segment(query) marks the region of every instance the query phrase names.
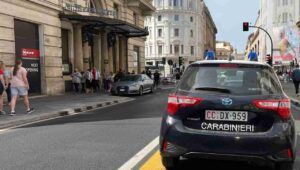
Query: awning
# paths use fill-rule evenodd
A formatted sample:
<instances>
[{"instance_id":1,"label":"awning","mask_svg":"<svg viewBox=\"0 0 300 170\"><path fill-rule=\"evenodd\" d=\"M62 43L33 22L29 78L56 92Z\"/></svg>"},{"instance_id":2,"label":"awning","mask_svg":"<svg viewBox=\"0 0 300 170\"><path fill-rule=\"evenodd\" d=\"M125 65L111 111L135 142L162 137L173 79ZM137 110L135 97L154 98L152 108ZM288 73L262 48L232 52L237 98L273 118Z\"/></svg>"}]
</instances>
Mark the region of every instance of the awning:
<instances>
[{"instance_id":1,"label":"awning","mask_svg":"<svg viewBox=\"0 0 300 170\"><path fill-rule=\"evenodd\" d=\"M102 27L110 28L111 32L121 34L127 37L141 37L146 36L149 34L148 30L144 29L141 28L133 24L117 19L104 17L96 16L89 16L74 14L60 14L60 18L62 19L66 19L74 21L79 21L86 24L86 25L91 26L94 28L104 28Z\"/></svg>"}]
</instances>

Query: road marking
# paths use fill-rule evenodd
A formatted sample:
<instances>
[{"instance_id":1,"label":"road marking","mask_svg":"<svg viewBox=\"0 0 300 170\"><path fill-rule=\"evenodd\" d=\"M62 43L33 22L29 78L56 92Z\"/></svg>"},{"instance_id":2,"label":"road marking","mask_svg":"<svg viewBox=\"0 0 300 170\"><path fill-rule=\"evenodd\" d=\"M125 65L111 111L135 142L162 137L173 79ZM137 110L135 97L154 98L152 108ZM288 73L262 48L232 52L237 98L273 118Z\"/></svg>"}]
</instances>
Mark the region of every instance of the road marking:
<instances>
[{"instance_id":1,"label":"road marking","mask_svg":"<svg viewBox=\"0 0 300 170\"><path fill-rule=\"evenodd\" d=\"M117 170L130 170L132 169L150 153L158 146L159 142L159 137L157 137L146 146L136 154L128 161Z\"/></svg>"},{"instance_id":2,"label":"road marking","mask_svg":"<svg viewBox=\"0 0 300 170\"><path fill-rule=\"evenodd\" d=\"M153 155L143 164L139 170L165 170L165 169L161 161L161 159L160 152L158 151L156 151L154 155Z\"/></svg>"},{"instance_id":3,"label":"road marking","mask_svg":"<svg viewBox=\"0 0 300 170\"><path fill-rule=\"evenodd\" d=\"M125 100L118 103L113 104L109 105L106 105L102 107L94 108L90 110L87 110L80 112L69 111L68 115L52 117L52 118L45 119L27 123L3 129L0 129L0 134L3 134L9 131L10 130L12 130L18 128L22 128L22 127L34 124L48 121L56 119L69 117L81 114L88 112L94 111L96 110L100 110L105 108L114 106L120 104L126 103L132 101L136 100L134 99L128 99L130 100ZM72 108L71 110L73 110Z\"/></svg>"}]
</instances>

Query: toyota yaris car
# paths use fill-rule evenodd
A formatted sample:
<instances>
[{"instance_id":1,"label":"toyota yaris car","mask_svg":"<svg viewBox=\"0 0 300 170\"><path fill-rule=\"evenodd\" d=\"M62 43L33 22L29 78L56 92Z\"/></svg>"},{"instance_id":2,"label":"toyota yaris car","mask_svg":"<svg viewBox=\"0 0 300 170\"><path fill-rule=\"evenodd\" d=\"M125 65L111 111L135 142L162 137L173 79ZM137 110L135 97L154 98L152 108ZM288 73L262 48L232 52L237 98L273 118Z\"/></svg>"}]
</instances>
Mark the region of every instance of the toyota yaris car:
<instances>
[{"instance_id":1,"label":"toyota yaris car","mask_svg":"<svg viewBox=\"0 0 300 170\"><path fill-rule=\"evenodd\" d=\"M197 158L251 162L260 165L270 165L278 170L292 170L295 154L296 140L294 120L291 111L291 102L288 96L284 92L278 79L272 68L266 64L256 62L238 61L202 61L191 64L186 70L174 93L169 95L167 110L163 117L160 138L160 149L163 165L168 169L173 169L181 158Z\"/></svg>"}]
</instances>

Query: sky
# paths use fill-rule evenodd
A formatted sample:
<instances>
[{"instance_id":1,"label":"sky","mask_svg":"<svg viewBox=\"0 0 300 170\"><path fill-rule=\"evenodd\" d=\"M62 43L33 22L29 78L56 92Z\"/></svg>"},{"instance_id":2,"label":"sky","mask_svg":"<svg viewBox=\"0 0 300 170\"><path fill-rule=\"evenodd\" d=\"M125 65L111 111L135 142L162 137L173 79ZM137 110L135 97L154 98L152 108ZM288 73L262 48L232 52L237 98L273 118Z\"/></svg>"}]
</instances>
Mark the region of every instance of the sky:
<instances>
[{"instance_id":1,"label":"sky","mask_svg":"<svg viewBox=\"0 0 300 170\"><path fill-rule=\"evenodd\" d=\"M248 35L252 32L251 28L249 32L242 32L242 22L249 22L254 24L258 15L259 7L259 0L204 0L209 9L215 23L218 29L217 40L222 41L227 41L231 43L239 52L244 52L245 50Z\"/></svg>"}]
</instances>

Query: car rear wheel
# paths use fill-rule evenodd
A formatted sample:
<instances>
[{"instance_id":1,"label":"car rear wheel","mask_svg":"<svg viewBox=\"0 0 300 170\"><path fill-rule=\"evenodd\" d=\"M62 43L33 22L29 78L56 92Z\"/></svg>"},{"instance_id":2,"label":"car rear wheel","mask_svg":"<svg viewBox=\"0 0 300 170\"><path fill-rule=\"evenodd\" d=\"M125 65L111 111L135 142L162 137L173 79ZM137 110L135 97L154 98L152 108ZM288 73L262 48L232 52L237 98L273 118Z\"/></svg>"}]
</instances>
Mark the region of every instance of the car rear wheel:
<instances>
[{"instance_id":1,"label":"car rear wheel","mask_svg":"<svg viewBox=\"0 0 300 170\"><path fill-rule=\"evenodd\" d=\"M280 162L282 163L277 163L275 169L276 170L293 170L293 167L294 163L292 162Z\"/></svg>"},{"instance_id":2,"label":"car rear wheel","mask_svg":"<svg viewBox=\"0 0 300 170\"><path fill-rule=\"evenodd\" d=\"M154 86L151 86L150 93L153 93L154 91Z\"/></svg>"},{"instance_id":3,"label":"car rear wheel","mask_svg":"<svg viewBox=\"0 0 300 170\"><path fill-rule=\"evenodd\" d=\"M162 157L162 163L167 170L174 170L178 164L179 160L179 158L175 157Z\"/></svg>"},{"instance_id":4,"label":"car rear wheel","mask_svg":"<svg viewBox=\"0 0 300 170\"><path fill-rule=\"evenodd\" d=\"M143 87L140 87L139 90L139 95L142 96L143 94Z\"/></svg>"}]
</instances>

